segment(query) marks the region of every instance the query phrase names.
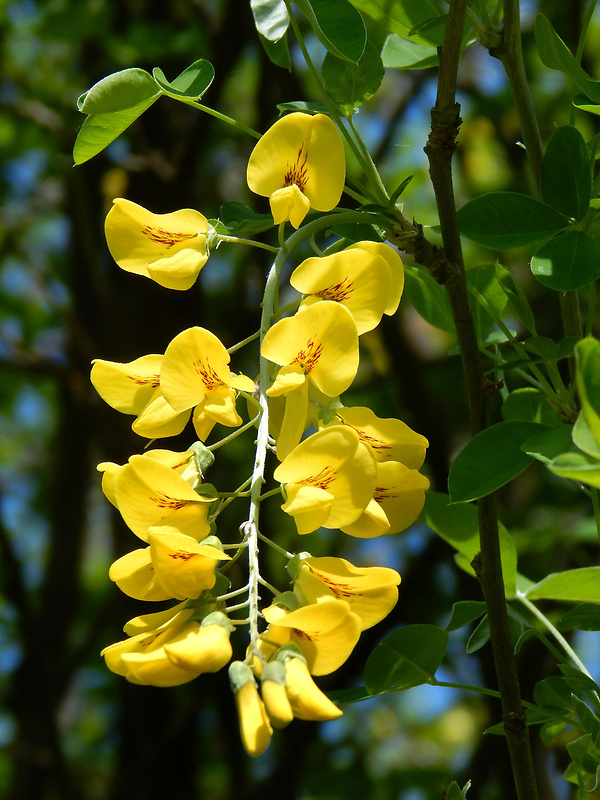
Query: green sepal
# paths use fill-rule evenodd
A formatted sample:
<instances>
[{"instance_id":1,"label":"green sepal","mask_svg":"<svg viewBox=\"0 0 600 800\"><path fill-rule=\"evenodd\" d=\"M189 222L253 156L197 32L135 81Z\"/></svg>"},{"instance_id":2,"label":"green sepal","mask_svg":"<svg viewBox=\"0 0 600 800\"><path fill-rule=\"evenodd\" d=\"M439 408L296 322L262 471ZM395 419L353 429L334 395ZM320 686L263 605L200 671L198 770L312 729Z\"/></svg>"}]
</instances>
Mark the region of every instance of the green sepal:
<instances>
[{"instance_id":1,"label":"green sepal","mask_svg":"<svg viewBox=\"0 0 600 800\"><path fill-rule=\"evenodd\" d=\"M274 597L272 604L285 609L288 611L294 611L298 609L300 605L298 597L291 591L285 591Z\"/></svg>"},{"instance_id":2,"label":"green sepal","mask_svg":"<svg viewBox=\"0 0 600 800\"><path fill-rule=\"evenodd\" d=\"M278 684L284 686L286 685L286 672L285 667L281 660L272 660L264 666L261 675L261 682L270 681Z\"/></svg>"},{"instance_id":3,"label":"green sepal","mask_svg":"<svg viewBox=\"0 0 600 800\"><path fill-rule=\"evenodd\" d=\"M225 593L229 590L231 586L231 582L227 576L221 572L217 568L215 571L215 583L211 591L211 595L217 597Z\"/></svg>"},{"instance_id":4,"label":"green sepal","mask_svg":"<svg viewBox=\"0 0 600 800\"><path fill-rule=\"evenodd\" d=\"M203 476L206 469L214 463L215 459L213 452L209 450L209 448L201 442L197 441L189 448L194 454L196 465L200 474Z\"/></svg>"},{"instance_id":5,"label":"green sepal","mask_svg":"<svg viewBox=\"0 0 600 800\"><path fill-rule=\"evenodd\" d=\"M307 661L304 655L300 649L295 643L289 642L278 649L275 658L276 661L283 662L291 658L298 658L307 663Z\"/></svg>"},{"instance_id":6,"label":"green sepal","mask_svg":"<svg viewBox=\"0 0 600 800\"><path fill-rule=\"evenodd\" d=\"M301 566L306 559L311 557L311 553L304 551L294 555L293 558L288 561L285 568L290 576L292 582L295 581L300 571Z\"/></svg>"},{"instance_id":7,"label":"green sepal","mask_svg":"<svg viewBox=\"0 0 600 800\"><path fill-rule=\"evenodd\" d=\"M221 611L212 611L205 616L201 623L201 627L205 627L209 625L218 625L224 628L230 635L236 628L226 615Z\"/></svg>"},{"instance_id":8,"label":"green sepal","mask_svg":"<svg viewBox=\"0 0 600 800\"><path fill-rule=\"evenodd\" d=\"M228 671L228 675L231 687L236 695L247 683L255 683L254 675L250 667L242 661L235 661L230 664Z\"/></svg>"}]
</instances>

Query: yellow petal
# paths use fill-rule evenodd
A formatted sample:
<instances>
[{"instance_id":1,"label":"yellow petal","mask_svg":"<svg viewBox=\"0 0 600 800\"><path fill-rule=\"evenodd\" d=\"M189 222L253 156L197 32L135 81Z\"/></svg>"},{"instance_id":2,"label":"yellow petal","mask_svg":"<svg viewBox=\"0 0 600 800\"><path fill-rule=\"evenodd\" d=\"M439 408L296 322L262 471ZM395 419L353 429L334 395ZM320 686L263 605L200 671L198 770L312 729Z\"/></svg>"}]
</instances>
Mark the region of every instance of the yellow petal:
<instances>
[{"instance_id":1,"label":"yellow petal","mask_svg":"<svg viewBox=\"0 0 600 800\"><path fill-rule=\"evenodd\" d=\"M295 580L294 589L307 603L314 603L323 597L331 597L346 601L354 613L358 615L361 621L361 631L371 627L387 616L396 604L398 597L397 586L400 582L400 576L395 570L382 567L357 568L345 559L330 557L316 558L312 557L305 560Z\"/></svg>"},{"instance_id":2,"label":"yellow petal","mask_svg":"<svg viewBox=\"0 0 600 800\"><path fill-rule=\"evenodd\" d=\"M230 660L233 655L229 634L223 626L216 624L208 624L192 630L184 639L163 645L165 652L170 661L179 668L191 671L196 674L213 673L225 666Z\"/></svg>"},{"instance_id":3,"label":"yellow petal","mask_svg":"<svg viewBox=\"0 0 600 800\"><path fill-rule=\"evenodd\" d=\"M319 602L302 607L283 616L275 615L276 619L272 622L272 607L265 609L264 614L270 625L263 637L268 641L278 638L278 629L287 632L288 639L299 647L307 661L310 672L314 675L323 675L335 671L344 663L352 651L360 636L360 621L357 615L351 612L348 604L340 600L326 598Z\"/></svg>"},{"instance_id":4,"label":"yellow petal","mask_svg":"<svg viewBox=\"0 0 600 800\"><path fill-rule=\"evenodd\" d=\"M299 535L309 533L326 524L330 516L334 496L328 492L320 488L298 484L291 484L286 487L287 498L282 506L282 510L294 517Z\"/></svg>"},{"instance_id":5,"label":"yellow petal","mask_svg":"<svg viewBox=\"0 0 600 800\"><path fill-rule=\"evenodd\" d=\"M112 564L109 571L109 578L126 594L134 599L152 601L160 601L172 598L174 596L164 589L157 580L151 561L150 548L136 550L123 556Z\"/></svg>"},{"instance_id":6,"label":"yellow petal","mask_svg":"<svg viewBox=\"0 0 600 800\"><path fill-rule=\"evenodd\" d=\"M264 134L255 147L250 157L247 170L248 187L255 193L269 197L280 189L294 185L307 197L312 208L322 211L329 211L339 203L345 181L345 155L341 137L334 123L324 115L311 115L300 113L292 113L280 119Z\"/></svg>"},{"instance_id":7,"label":"yellow petal","mask_svg":"<svg viewBox=\"0 0 600 800\"><path fill-rule=\"evenodd\" d=\"M221 341L209 331L200 327L194 327L184 331L175 337L166 349L161 368L161 390L168 403L179 412L190 409L203 401L208 393L221 386L229 387L245 383L252 390L255 383L245 376L232 376L229 367L230 357Z\"/></svg>"},{"instance_id":8,"label":"yellow petal","mask_svg":"<svg viewBox=\"0 0 600 800\"><path fill-rule=\"evenodd\" d=\"M203 591L213 588L216 579L215 570L218 560L226 560L230 558L217 548L209 545L201 545L192 537L177 533L159 533L157 528L151 528L148 537L152 562L158 581L168 596L181 600L189 598L196 599Z\"/></svg>"},{"instance_id":9,"label":"yellow petal","mask_svg":"<svg viewBox=\"0 0 600 800\"><path fill-rule=\"evenodd\" d=\"M376 253L356 246L352 247L328 256L308 258L296 268L290 278L291 285L303 294L340 303L350 311L354 319L359 335L376 327L379 323L388 303L392 281L390 269L385 259Z\"/></svg>"},{"instance_id":10,"label":"yellow petal","mask_svg":"<svg viewBox=\"0 0 600 800\"><path fill-rule=\"evenodd\" d=\"M157 388L154 396L132 424L132 430L139 435L152 439L168 437L177 435L183 431L190 417L189 411L177 412L169 405Z\"/></svg>"},{"instance_id":11,"label":"yellow petal","mask_svg":"<svg viewBox=\"0 0 600 800\"><path fill-rule=\"evenodd\" d=\"M235 693L235 700L238 713L242 743L249 755L256 757L262 754L269 745L272 734L272 729L262 700L259 694L255 683L251 681L242 686L240 690Z\"/></svg>"},{"instance_id":12,"label":"yellow petal","mask_svg":"<svg viewBox=\"0 0 600 800\"><path fill-rule=\"evenodd\" d=\"M299 719L315 721L324 721L338 719L343 713L316 685L312 679L306 663L300 658L292 658L286 661L286 690L294 716Z\"/></svg>"},{"instance_id":13,"label":"yellow petal","mask_svg":"<svg viewBox=\"0 0 600 800\"><path fill-rule=\"evenodd\" d=\"M301 366L297 363L292 363L281 367L272 385L267 391L268 397L277 397L288 394L303 386L306 381L306 374Z\"/></svg>"},{"instance_id":14,"label":"yellow petal","mask_svg":"<svg viewBox=\"0 0 600 800\"><path fill-rule=\"evenodd\" d=\"M90 377L91 381L99 395L113 408L122 413L138 415L152 398L159 386L159 379L162 356L154 354L141 357L131 362L125 363L120 363L96 359L93 363Z\"/></svg>"},{"instance_id":15,"label":"yellow petal","mask_svg":"<svg viewBox=\"0 0 600 800\"><path fill-rule=\"evenodd\" d=\"M429 488L429 480L416 470L410 469L397 462L378 463L377 483L373 498L389 522L389 528L383 533L390 534L402 532L416 521L423 507L425 499L425 490ZM360 538L371 538L381 535L380 525L376 522L374 516L370 516L366 513L355 522L347 526L340 526L345 533Z\"/></svg>"},{"instance_id":16,"label":"yellow petal","mask_svg":"<svg viewBox=\"0 0 600 800\"><path fill-rule=\"evenodd\" d=\"M323 490L333 496L329 517L321 524L329 528L342 527L356 520L370 501L375 487L376 463L372 452L360 442L358 434L347 426L334 426L319 431L301 442L277 468L274 473L275 480L285 484L289 498L291 483Z\"/></svg>"},{"instance_id":17,"label":"yellow petal","mask_svg":"<svg viewBox=\"0 0 600 800\"><path fill-rule=\"evenodd\" d=\"M403 292L404 284L404 271L402 261L397 251L386 243L380 242L362 241L348 247L348 249L359 248L380 256L386 260L390 269L391 279L391 288L384 313L387 315L392 315L396 312Z\"/></svg>"},{"instance_id":18,"label":"yellow petal","mask_svg":"<svg viewBox=\"0 0 600 800\"><path fill-rule=\"evenodd\" d=\"M428 439L414 431L402 421L393 418L383 419L377 417L371 409L363 407L339 408L336 412L343 422L356 430L362 442L371 447L377 461L397 461L412 469L418 469L423 463L428 445Z\"/></svg>"},{"instance_id":19,"label":"yellow petal","mask_svg":"<svg viewBox=\"0 0 600 800\"><path fill-rule=\"evenodd\" d=\"M274 192L270 197L270 205L275 225L289 220L293 227L298 229L306 216L310 208L310 201L302 192L295 183L293 185L281 188Z\"/></svg>"},{"instance_id":20,"label":"yellow petal","mask_svg":"<svg viewBox=\"0 0 600 800\"><path fill-rule=\"evenodd\" d=\"M109 251L119 266L126 271L150 277L162 285L170 288L183 289L191 286L208 257L206 241L208 226L206 218L194 209L184 209L167 214L154 214L128 200L117 197L106 219L105 230Z\"/></svg>"},{"instance_id":21,"label":"yellow petal","mask_svg":"<svg viewBox=\"0 0 600 800\"><path fill-rule=\"evenodd\" d=\"M262 342L261 353L268 360L281 365L298 365L319 390L329 397L335 397L350 386L358 370L358 335L355 323L349 311L338 303L330 301L323 301L291 317L282 319L269 329Z\"/></svg>"},{"instance_id":22,"label":"yellow petal","mask_svg":"<svg viewBox=\"0 0 600 800\"><path fill-rule=\"evenodd\" d=\"M117 505L126 523L135 534L147 542L149 527L156 525L174 525L178 530L199 540L208 535L210 528L207 520L209 500L198 495L186 481L175 471L155 460L139 456L132 456L128 464L123 467L116 476L115 491Z\"/></svg>"},{"instance_id":23,"label":"yellow petal","mask_svg":"<svg viewBox=\"0 0 600 800\"><path fill-rule=\"evenodd\" d=\"M276 452L279 459L283 461L299 443L306 426L308 403L308 383L305 379L298 390L291 392L285 396L285 409L277 444Z\"/></svg>"}]
</instances>

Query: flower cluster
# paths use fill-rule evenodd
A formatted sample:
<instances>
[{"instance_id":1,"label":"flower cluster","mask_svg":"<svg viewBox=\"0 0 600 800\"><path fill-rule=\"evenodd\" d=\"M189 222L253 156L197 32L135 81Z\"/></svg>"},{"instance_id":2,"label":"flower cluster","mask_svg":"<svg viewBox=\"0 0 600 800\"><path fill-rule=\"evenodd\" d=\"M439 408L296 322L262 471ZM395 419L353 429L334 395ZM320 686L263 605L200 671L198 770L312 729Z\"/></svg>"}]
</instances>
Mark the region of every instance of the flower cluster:
<instances>
[{"instance_id":1,"label":"flower cluster","mask_svg":"<svg viewBox=\"0 0 600 800\"><path fill-rule=\"evenodd\" d=\"M428 441L398 419L382 419L365 407L346 407L340 398L354 382L359 366L359 337L396 312L403 291L403 267L399 255L382 241L346 241L301 262L291 273L290 284L301 296L292 317L279 314L271 287L291 251L284 242L283 229L288 220L299 232L308 211L329 212L339 204L345 177L344 146L335 124L327 116L292 113L278 121L259 141L250 157L247 175L250 190L269 198L274 224L280 225L280 244L265 292L260 334L260 361L258 381L230 369L230 353L214 334L197 326L177 334L162 354L144 355L127 364L96 359L90 377L100 396L117 411L134 416L132 429L152 441L181 433L191 421L198 440L185 453L156 448L131 456L127 464L100 463L103 492L144 546L122 556L110 568L109 576L125 594L143 601L177 601L169 610L141 615L125 624L126 639L103 649L108 668L133 683L172 687L226 666L234 656L229 634L248 624L251 638L245 655L228 667L244 746L250 755L260 755L269 743L274 728L282 728L295 718L318 721L336 719L342 712L318 687L312 678L333 673L349 658L362 632L384 619L397 603L400 574L387 567L357 567L344 559L289 553L259 533L259 505L272 495L282 493L282 508L303 536L327 527L355 537L368 538L401 532L418 518L429 482L420 472ZM119 266L172 289L189 289L209 257L208 243L220 235L198 211L186 210L156 215L129 201L117 198L105 222L108 246ZM218 446L248 429L256 429L256 451L251 477L236 492L221 492L203 479ZM278 591L261 578L258 554L259 538L285 557L292 587ZM233 500L250 497L250 510L237 541L222 543L216 535L220 511ZM248 581L242 588L231 588L227 567L245 551L248 556ZM263 493L267 451L274 450L278 461L272 477L279 488ZM236 404L241 394L257 413L245 425ZM234 430L221 442L206 444L217 424ZM260 607L260 585L274 594L267 607Z\"/></svg>"}]
</instances>

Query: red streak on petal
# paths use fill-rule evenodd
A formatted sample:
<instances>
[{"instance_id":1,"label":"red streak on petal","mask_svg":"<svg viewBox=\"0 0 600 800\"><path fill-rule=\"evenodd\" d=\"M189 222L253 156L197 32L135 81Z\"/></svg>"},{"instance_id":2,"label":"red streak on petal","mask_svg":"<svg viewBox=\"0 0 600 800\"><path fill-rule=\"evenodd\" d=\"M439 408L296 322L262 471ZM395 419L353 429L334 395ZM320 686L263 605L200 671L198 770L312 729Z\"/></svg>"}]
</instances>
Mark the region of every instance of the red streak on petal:
<instances>
[{"instance_id":1,"label":"red streak on petal","mask_svg":"<svg viewBox=\"0 0 600 800\"><path fill-rule=\"evenodd\" d=\"M297 155L296 160L291 167L288 164L288 169L284 177L283 187L288 187L296 184L301 191L303 191L308 181L308 174L306 165L307 161L307 154L304 150L304 143L302 143Z\"/></svg>"}]
</instances>

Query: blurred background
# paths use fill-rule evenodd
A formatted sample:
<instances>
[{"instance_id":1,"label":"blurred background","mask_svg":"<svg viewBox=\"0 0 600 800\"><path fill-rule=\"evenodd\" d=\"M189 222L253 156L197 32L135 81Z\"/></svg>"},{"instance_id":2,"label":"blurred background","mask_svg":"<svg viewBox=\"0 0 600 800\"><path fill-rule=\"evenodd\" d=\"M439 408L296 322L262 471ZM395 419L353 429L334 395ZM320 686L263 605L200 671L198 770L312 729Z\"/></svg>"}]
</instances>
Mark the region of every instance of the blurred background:
<instances>
[{"instance_id":1,"label":"blurred background","mask_svg":"<svg viewBox=\"0 0 600 800\"><path fill-rule=\"evenodd\" d=\"M0 7L0 797L10 800L152 800L166 797L249 800L265 796L321 800L434 800L452 780L474 780L469 799L513 797L504 744L481 732L500 718L497 702L455 690L423 687L346 707L342 720L322 725L297 721L275 736L265 756L251 761L241 748L226 670L171 690L133 686L106 670L99 650L122 637L124 621L142 612L141 604L126 597L108 580L108 565L138 543L102 495L96 464L106 460L123 463L146 444L130 430L131 420L103 404L88 381L92 358L126 362L146 353L162 353L174 335L193 324L209 328L229 347L257 329L268 255L255 249L224 246L214 253L190 292L172 292L118 269L106 249L102 223L114 196L124 196L157 213L190 207L216 218L222 202L234 199L266 212L267 200L251 196L245 184L246 161L255 142L209 116L163 97L106 151L82 166L73 167L72 146L82 120L75 99L103 76L127 67L162 68L170 80L199 57L212 61L217 77L202 101L263 132L277 119L277 102L319 98L295 48L291 74L270 64L259 45L248 3L238 0L38 0L3 1ZM445 491L448 465L468 437L468 418L453 336L426 323L406 292L398 314L361 339L361 370L344 403L370 405L381 417L399 417L430 440L426 471L436 491ZM273 500L263 524L284 546L396 568L402 575L399 605L385 622L365 633L347 665L320 685L329 690L361 685L365 657L387 633L409 622L447 625L454 600L481 599L477 584L454 565L451 549L419 522L403 535L365 542L329 532L312 534L300 543ZM531 190L516 119L499 62L476 45L466 52L459 83L463 122L456 162L458 203L489 190ZM436 86L436 70L387 71L381 90L355 118L391 191L411 174L404 213L426 226L437 224L424 151ZM534 580L553 570L593 564L595 530L582 496L535 465L503 492L502 518L517 540L521 572ZM568 91L560 75L543 68L534 50L532 27L536 10L544 11L573 51L586 2L522 2L525 56L546 141L554 125L568 122ZM439 679L496 686L489 647L465 655L466 629L454 633ZM558 298L535 283L527 265L529 254L511 250L509 265L538 313L539 333L557 338ZM209 479L221 489L233 490L248 476L252 455L251 433L219 451ZM567 785L556 780L565 755L544 745L533 731L535 755L545 782L540 793L547 800L568 798ZM533 639L520 656L524 695L555 667ZM600 21L594 18L584 62L591 75L598 76ZM232 540L246 509L233 504L223 522ZM236 354L235 369L256 373L256 350ZM576 643L585 661L598 641L584 633ZM191 428L165 446L183 450L195 439ZM469 266L490 262L490 255L467 246ZM595 117L577 119L586 140L594 134ZM317 63L322 56L319 43L308 38ZM370 25L373 42L382 44L382 32Z\"/></svg>"}]
</instances>

